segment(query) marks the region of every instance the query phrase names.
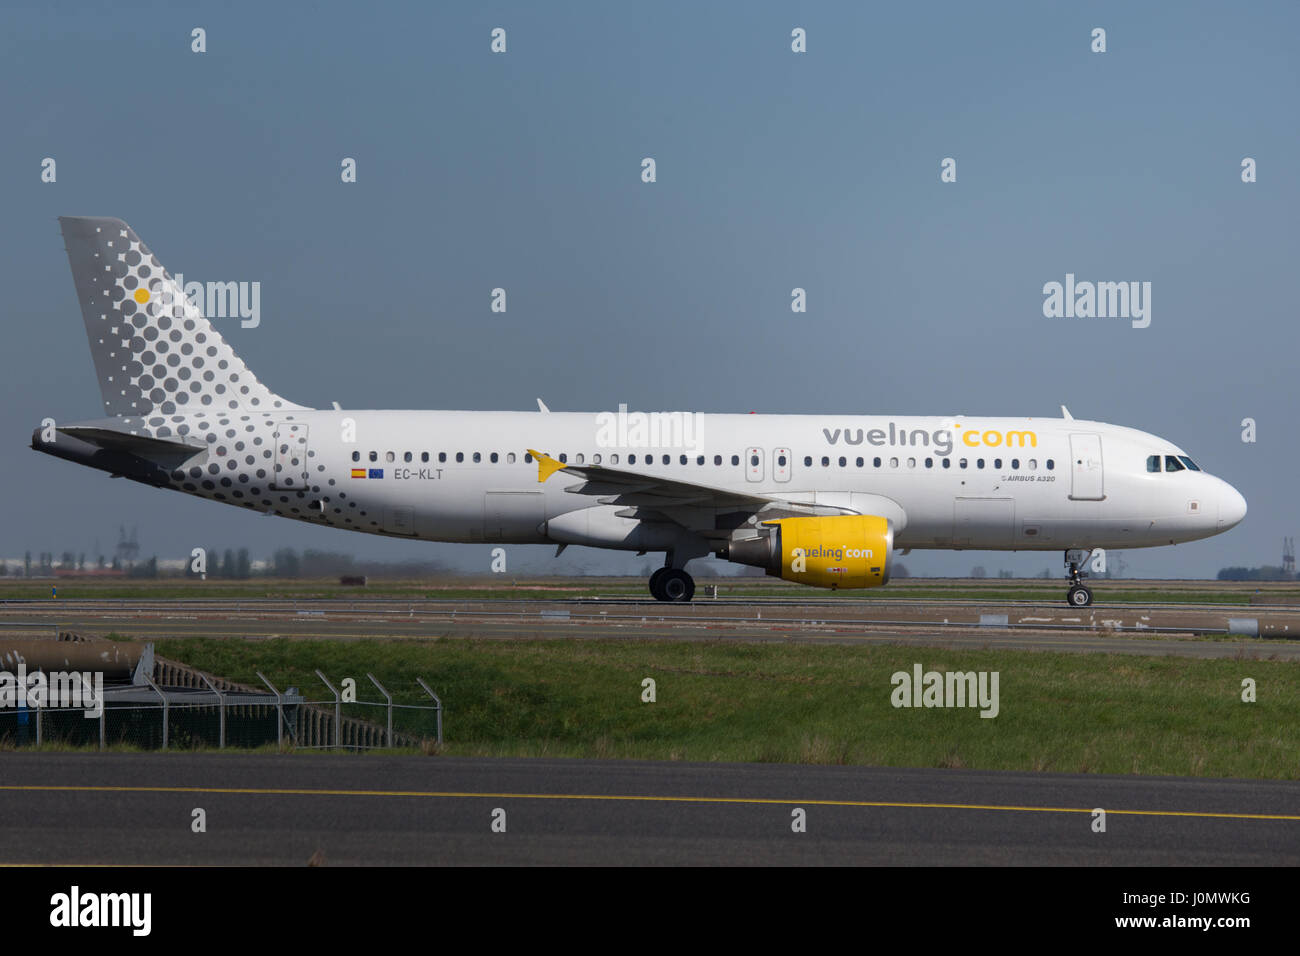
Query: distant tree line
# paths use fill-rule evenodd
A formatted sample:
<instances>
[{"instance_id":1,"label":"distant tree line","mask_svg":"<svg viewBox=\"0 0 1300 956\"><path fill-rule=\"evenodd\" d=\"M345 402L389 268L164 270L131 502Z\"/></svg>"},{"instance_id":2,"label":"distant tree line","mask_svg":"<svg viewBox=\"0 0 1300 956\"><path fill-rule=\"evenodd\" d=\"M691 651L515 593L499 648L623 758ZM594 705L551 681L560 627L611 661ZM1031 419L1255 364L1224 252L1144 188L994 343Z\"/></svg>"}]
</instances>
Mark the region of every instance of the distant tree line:
<instances>
[{"instance_id":1,"label":"distant tree line","mask_svg":"<svg viewBox=\"0 0 1300 956\"><path fill-rule=\"evenodd\" d=\"M1289 581L1296 580L1296 574L1284 570L1279 566L1262 566L1253 568L1245 567L1229 567L1221 569L1217 575L1217 579L1223 581Z\"/></svg>"},{"instance_id":2,"label":"distant tree line","mask_svg":"<svg viewBox=\"0 0 1300 956\"><path fill-rule=\"evenodd\" d=\"M158 577L157 556L151 556L147 561L139 562L132 565L127 571L127 576L131 578L154 578Z\"/></svg>"},{"instance_id":3,"label":"distant tree line","mask_svg":"<svg viewBox=\"0 0 1300 956\"><path fill-rule=\"evenodd\" d=\"M65 549L56 562L54 552L40 552L35 555L30 551L26 551L21 565L15 565L11 568L6 562L0 561L0 576L34 576L43 577L52 576L56 570L85 572L89 569L103 571L111 567L113 571L123 570L122 563L118 557L114 557L110 564L102 554L95 558L92 564L88 564L86 552L75 553ZM156 576L156 556L153 560L152 573L142 564L132 565L125 570L134 576Z\"/></svg>"},{"instance_id":4,"label":"distant tree line","mask_svg":"<svg viewBox=\"0 0 1300 956\"><path fill-rule=\"evenodd\" d=\"M223 551L210 547L206 552L206 568L202 573L209 577L232 579L247 579L252 577L252 567L249 549L241 548L236 551L228 548ZM199 577L201 573L195 570L195 561L189 560L185 567L185 577Z\"/></svg>"},{"instance_id":5,"label":"distant tree line","mask_svg":"<svg viewBox=\"0 0 1300 956\"><path fill-rule=\"evenodd\" d=\"M283 548L275 551L265 573L270 576L291 578L302 577L367 576L372 577L418 577L445 572L447 568L444 564L431 560L414 560L391 562L372 560L359 560L351 554L306 549L300 553L290 548Z\"/></svg>"}]
</instances>

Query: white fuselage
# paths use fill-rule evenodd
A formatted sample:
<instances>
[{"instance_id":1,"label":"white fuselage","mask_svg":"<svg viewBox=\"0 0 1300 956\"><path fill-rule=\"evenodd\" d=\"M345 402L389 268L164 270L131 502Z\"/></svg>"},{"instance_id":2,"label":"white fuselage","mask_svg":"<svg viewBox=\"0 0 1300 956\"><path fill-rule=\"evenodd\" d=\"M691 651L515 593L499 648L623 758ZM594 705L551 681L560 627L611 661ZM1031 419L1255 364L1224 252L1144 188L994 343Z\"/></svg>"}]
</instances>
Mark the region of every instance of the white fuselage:
<instances>
[{"instance_id":1,"label":"white fuselage","mask_svg":"<svg viewBox=\"0 0 1300 956\"><path fill-rule=\"evenodd\" d=\"M809 415L695 415L687 429L664 427L655 446L639 445L642 435L604 427L596 414L531 412L296 410L290 413L239 415L233 431L191 415L168 418L171 433L182 420L191 439L208 440L208 458L189 463L180 490L349 530L450 542L571 543L640 550L655 543L630 532L632 522L590 495L569 493L584 481L561 472L542 484L527 449L533 448L573 464L596 464L666 479L892 518L896 548L1030 550L1163 546L1215 535L1242 520L1246 503L1229 484L1200 470L1148 471L1150 456L1184 456L1182 450L1158 437L1128 428L1072 419ZM269 489L262 457L234 450L233 443L257 434L262 450L294 424L302 444L280 452L289 484Z\"/></svg>"}]
</instances>

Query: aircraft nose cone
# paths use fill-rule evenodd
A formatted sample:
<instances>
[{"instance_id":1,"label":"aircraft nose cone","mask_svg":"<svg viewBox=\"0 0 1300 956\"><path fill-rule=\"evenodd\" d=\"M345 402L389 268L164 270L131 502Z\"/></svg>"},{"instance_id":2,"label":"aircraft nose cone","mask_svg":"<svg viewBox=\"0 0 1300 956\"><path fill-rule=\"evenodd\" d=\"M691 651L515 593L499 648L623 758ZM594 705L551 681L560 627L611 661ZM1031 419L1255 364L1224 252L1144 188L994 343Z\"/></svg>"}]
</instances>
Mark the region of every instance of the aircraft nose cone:
<instances>
[{"instance_id":1,"label":"aircraft nose cone","mask_svg":"<svg viewBox=\"0 0 1300 956\"><path fill-rule=\"evenodd\" d=\"M1220 530L1225 530L1234 526L1243 520L1247 512L1247 503L1243 496L1232 486L1225 483L1219 497L1219 505L1218 526Z\"/></svg>"}]
</instances>

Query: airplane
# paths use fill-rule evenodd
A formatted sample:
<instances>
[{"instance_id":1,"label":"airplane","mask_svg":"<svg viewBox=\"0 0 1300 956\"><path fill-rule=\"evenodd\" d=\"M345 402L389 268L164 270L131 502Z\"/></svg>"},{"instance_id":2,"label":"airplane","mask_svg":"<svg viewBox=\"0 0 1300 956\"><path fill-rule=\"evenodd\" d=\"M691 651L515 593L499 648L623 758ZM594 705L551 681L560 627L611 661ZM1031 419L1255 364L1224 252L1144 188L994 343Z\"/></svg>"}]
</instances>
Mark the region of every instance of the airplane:
<instances>
[{"instance_id":1,"label":"airplane","mask_svg":"<svg viewBox=\"0 0 1300 956\"><path fill-rule=\"evenodd\" d=\"M690 602L696 589L686 563L711 554L789 581L836 590L887 585L896 554L923 549L1064 552L1069 582L1065 600L1077 608L1093 603L1083 568L1092 550L1170 545L1215 536L1240 523L1248 509L1241 494L1164 438L1131 428L1073 418L1063 405L1061 418L936 416L722 414L611 412L591 414L551 412L539 398L537 412L314 409L290 402L261 383L126 222L112 218L59 218L103 399L103 417L72 423L43 422L32 434L33 449L141 483L319 525L392 537L455 542L574 545L666 555L647 585L657 601Z\"/></svg>"}]
</instances>

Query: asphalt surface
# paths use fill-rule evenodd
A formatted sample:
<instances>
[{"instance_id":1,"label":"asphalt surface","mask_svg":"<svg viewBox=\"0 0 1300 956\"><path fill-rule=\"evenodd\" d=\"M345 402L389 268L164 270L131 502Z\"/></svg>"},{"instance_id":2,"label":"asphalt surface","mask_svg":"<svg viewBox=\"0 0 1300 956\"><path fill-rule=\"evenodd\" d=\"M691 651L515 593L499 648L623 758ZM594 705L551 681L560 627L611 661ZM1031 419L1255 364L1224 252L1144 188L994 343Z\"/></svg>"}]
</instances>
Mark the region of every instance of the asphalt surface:
<instances>
[{"instance_id":1,"label":"asphalt surface","mask_svg":"<svg viewBox=\"0 0 1300 956\"><path fill-rule=\"evenodd\" d=\"M0 864L173 864L388 865L565 864L638 865L717 864L1064 865L1295 865L1300 863L1300 782L813 766L323 755L61 754L7 753L0 764ZM806 811L806 833L792 832L794 809ZM205 811L206 833L192 832L195 808ZM1105 832L1094 832L1094 808L1106 809ZM495 809L505 811L505 832L492 832Z\"/></svg>"},{"instance_id":2,"label":"asphalt surface","mask_svg":"<svg viewBox=\"0 0 1300 956\"><path fill-rule=\"evenodd\" d=\"M30 638L65 630L97 638L113 633L142 638L209 636L261 639L279 637L340 639L470 637L490 639L620 639L789 641L819 643L883 643L952 648L1000 648L1212 658L1300 660L1300 612L1291 609L1230 607L1097 606L1082 610L1053 605L956 601L781 605L699 601L689 605L612 601L477 601L411 602L398 601L158 602L23 602L0 608L0 635ZM1225 633L1233 617L1257 620L1261 638L1226 637Z\"/></svg>"}]
</instances>

